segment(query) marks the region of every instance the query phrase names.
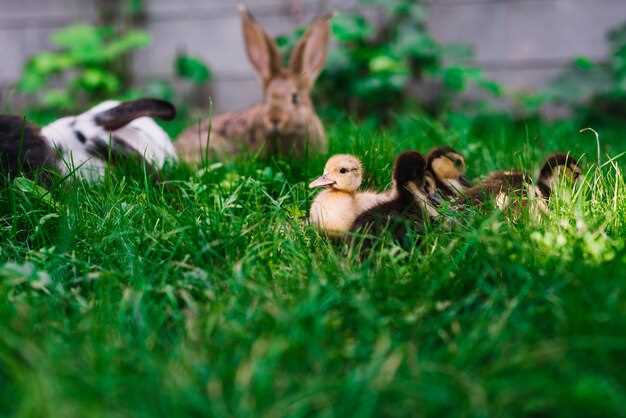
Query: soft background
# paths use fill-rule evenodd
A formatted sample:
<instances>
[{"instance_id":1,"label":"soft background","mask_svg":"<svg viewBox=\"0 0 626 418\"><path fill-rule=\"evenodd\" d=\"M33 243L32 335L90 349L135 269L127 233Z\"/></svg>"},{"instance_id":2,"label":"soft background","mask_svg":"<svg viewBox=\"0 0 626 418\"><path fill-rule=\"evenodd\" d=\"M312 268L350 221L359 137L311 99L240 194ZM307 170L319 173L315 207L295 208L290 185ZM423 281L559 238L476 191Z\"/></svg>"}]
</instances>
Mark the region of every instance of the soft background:
<instances>
[{"instance_id":1,"label":"soft background","mask_svg":"<svg viewBox=\"0 0 626 418\"><path fill-rule=\"evenodd\" d=\"M576 56L586 56L599 61L607 55L606 32L626 18L626 2L617 0L435 0L427 3L429 28L436 39L446 43L464 42L474 47L476 64L483 69L488 77L514 90L542 87ZM214 72L214 99L217 110L235 110L255 101L261 95L255 77L245 57L235 0L144 0L145 18L142 24L152 37L152 45L136 54L133 65L139 80L170 77L172 62L178 51L182 50L204 59ZM103 19L98 7L113 7L117 0L0 0L0 50L3 54L0 69L0 85L5 91L19 79L24 62L31 55L43 49L50 49L49 37L52 32L72 23L93 23ZM284 34L309 21L312 16L330 10L348 10L358 5L356 0L250 0L245 3L273 35Z\"/></svg>"}]
</instances>

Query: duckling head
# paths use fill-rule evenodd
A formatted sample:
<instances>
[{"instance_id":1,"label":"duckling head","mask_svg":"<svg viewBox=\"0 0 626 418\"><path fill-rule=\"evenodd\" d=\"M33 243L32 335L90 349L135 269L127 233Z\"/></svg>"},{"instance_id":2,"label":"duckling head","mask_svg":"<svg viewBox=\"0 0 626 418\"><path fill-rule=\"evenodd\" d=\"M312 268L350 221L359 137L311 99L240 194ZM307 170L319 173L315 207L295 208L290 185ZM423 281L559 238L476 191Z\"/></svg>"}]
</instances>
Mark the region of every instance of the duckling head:
<instances>
[{"instance_id":1,"label":"duckling head","mask_svg":"<svg viewBox=\"0 0 626 418\"><path fill-rule=\"evenodd\" d=\"M323 174L309 184L309 188L328 188L340 191L351 193L355 192L360 187L362 180L362 165L360 160L354 156L346 154L340 154L332 157L326 163Z\"/></svg>"},{"instance_id":2,"label":"duckling head","mask_svg":"<svg viewBox=\"0 0 626 418\"><path fill-rule=\"evenodd\" d=\"M415 151L408 151L399 155L394 162L393 177L393 181L395 186L400 192L404 189L409 190L411 194L419 193L422 196L429 196L431 191L437 189L431 176L426 170L426 161L422 155ZM434 183L429 183L429 180Z\"/></svg>"},{"instance_id":3,"label":"duckling head","mask_svg":"<svg viewBox=\"0 0 626 418\"><path fill-rule=\"evenodd\" d=\"M393 179L395 186L398 190L400 196L406 198L404 194L403 189L408 192L412 202L416 202L421 209L433 218L439 216L436 208L437 202L433 197L436 193L436 186L433 179L426 169L427 165L425 158L419 153L415 151L409 151L401 154L397 157L394 164Z\"/></svg>"},{"instance_id":4,"label":"duckling head","mask_svg":"<svg viewBox=\"0 0 626 418\"><path fill-rule=\"evenodd\" d=\"M459 180L462 184L466 183L469 184L464 176L466 172L466 166L464 157L459 153L450 147L446 146L442 146L433 149L427 154L426 159L428 170L432 172L435 177L440 181Z\"/></svg>"},{"instance_id":5,"label":"duckling head","mask_svg":"<svg viewBox=\"0 0 626 418\"><path fill-rule=\"evenodd\" d=\"M424 185L425 179L425 175L426 163L422 155L415 151L406 151L399 155L394 162L393 177L394 182L399 186L403 186L408 182L414 182L421 187Z\"/></svg>"},{"instance_id":6,"label":"duckling head","mask_svg":"<svg viewBox=\"0 0 626 418\"><path fill-rule=\"evenodd\" d=\"M580 177L582 173L582 170L575 159L570 155L561 153L557 153L549 156L545 161L539 173L538 180L538 184L549 190L553 188L556 183L561 179L566 179L573 182L577 181Z\"/></svg>"},{"instance_id":7,"label":"duckling head","mask_svg":"<svg viewBox=\"0 0 626 418\"><path fill-rule=\"evenodd\" d=\"M428 171L425 173L424 182L424 190L431 201L436 205L441 204L442 200L441 196L438 192L436 181L432 173Z\"/></svg>"}]
</instances>

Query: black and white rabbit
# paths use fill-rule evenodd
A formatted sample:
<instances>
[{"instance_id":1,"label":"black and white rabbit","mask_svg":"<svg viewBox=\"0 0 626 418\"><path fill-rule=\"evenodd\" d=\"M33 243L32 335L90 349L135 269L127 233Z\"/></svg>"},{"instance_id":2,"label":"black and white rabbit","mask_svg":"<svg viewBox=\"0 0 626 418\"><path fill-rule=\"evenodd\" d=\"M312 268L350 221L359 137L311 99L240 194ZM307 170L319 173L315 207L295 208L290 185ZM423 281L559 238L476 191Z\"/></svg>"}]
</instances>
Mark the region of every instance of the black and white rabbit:
<instances>
[{"instance_id":1,"label":"black and white rabbit","mask_svg":"<svg viewBox=\"0 0 626 418\"><path fill-rule=\"evenodd\" d=\"M0 159L4 171L13 175L21 170L26 174L32 174L39 168L49 171L56 170L65 175L72 172L84 179L97 180L103 176L106 165L123 158L138 158L154 169L160 169L166 161L178 159L168 134L154 122L152 116L168 120L175 117L176 111L173 105L165 101L154 99L140 99L126 102L106 101L77 116L64 117L40 129L15 116L0 116Z\"/></svg>"}]
</instances>

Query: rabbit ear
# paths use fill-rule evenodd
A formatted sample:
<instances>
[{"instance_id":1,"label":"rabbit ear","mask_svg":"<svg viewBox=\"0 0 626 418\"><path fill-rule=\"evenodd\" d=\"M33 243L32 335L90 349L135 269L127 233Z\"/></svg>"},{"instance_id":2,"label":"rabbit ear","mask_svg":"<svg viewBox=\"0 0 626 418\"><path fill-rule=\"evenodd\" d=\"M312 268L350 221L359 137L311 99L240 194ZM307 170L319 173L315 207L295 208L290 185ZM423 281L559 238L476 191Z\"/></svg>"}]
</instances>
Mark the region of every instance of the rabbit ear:
<instances>
[{"instance_id":1,"label":"rabbit ear","mask_svg":"<svg viewBox=\"0 0 626 418\"><path fill-rule=\"evenodd\" d=\"M176 114L176 110L173 104L166 101L155 99L140 99L136 100L123 102L116 106L95 115L94 120L97 125L109 131L113 131L122 128L134 120L141 117L157 117L166 120L170 120L174 118Z\"/></svg>"},{"instance_id":2,"label":"rabbit ear","mask_svg":"<svg viewBox=\"0 0 626 418\"><path fill-rule=\"evenodd\" d=\"M275 43L272 39L265 31L261 25L257 22L249 11L244 5L240 5L239 8L242 24L242 29L248 57L253 66L264 82L268 81L274 76L281 72L282 66L280 53Z\"/></svg>"},{"instance_id":3,"label":"rabbit ear","mask_svg":"<svg viewBox=\"0 0 626 418\"><path fill-rule=\"evenodd\" d=\"M312 86L325 64L330 36L330 20L334 14L328 14L316 18L302 38L293 50L289 66L292 72L299 76L308 87Z\"/></svg>"}]
</instances>

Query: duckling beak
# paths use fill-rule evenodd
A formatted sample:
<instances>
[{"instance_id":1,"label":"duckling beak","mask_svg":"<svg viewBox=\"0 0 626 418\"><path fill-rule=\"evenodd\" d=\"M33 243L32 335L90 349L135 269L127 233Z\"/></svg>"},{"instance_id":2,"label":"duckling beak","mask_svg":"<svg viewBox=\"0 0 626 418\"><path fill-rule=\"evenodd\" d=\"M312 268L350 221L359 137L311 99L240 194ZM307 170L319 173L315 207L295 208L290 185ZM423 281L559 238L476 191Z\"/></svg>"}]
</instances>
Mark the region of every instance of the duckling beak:
<instances>
[{"instance_id":1,"label":"duckling beak","mask_svg":"<svg viewBox=\"0 0 626 418\"><path fill-rule=\"evenodd\" d=\"M314 188L325 187L333 185L336 183L335 181L325 175L323 175L313 181L309 184L309 188Z\"/></svg>"}]
</instances>

